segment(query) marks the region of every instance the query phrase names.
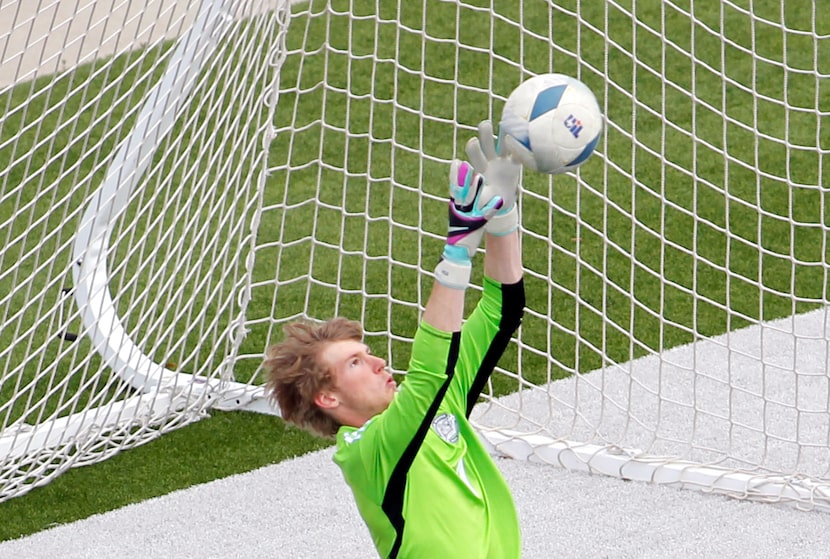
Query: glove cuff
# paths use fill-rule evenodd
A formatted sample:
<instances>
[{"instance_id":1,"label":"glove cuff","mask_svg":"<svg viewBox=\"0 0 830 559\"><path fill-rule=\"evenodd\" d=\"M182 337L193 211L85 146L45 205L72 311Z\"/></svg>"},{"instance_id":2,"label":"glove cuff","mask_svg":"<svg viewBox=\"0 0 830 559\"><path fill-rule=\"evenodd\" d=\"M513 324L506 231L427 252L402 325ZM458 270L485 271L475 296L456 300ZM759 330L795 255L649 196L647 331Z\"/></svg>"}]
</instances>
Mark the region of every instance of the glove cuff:
<instances>
[{"instance_id":1,"label":"glove cuff","mask_svg":"<svg viewBox=\"0 0 830 559\"><path fill-rule=\"evenodd\" d=\"M500 236L504 236L518 229L519 223L519 217L517 207L515 204L504 214L498 213L489 220L485 227L486 232L491 235Z\"/></svg>"},{"instance_id":2,"label":"glove cuff","mask_svg":"<svg viewBox=\"0 0 830 559\"><path fill-rule=\"evenodd\" d=\"M467 289L471 276L472 266L465 247L446 245L439 262L435 269L434 275L437 282L445 286L454 289Z\"/></svg>"}]
</instances>

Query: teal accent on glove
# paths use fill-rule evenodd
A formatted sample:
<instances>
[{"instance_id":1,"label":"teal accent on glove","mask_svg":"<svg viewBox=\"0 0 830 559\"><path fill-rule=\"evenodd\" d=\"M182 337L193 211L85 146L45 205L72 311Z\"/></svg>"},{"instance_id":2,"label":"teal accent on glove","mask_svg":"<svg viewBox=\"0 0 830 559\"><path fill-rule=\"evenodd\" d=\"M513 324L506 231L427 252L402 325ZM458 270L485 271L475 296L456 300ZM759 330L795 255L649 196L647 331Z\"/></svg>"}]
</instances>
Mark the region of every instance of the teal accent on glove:
<instances>
[{"instance_id":1,"label":"teal accent on glove","mask_svg":"<svg viewBox=\"0 0 830 559\"><path fill-rule=\"evenodd\" d=\"M485 198L483 179L473 168L470 164L456 159L451 165L449 180L450 197L449 206L447 244L453 246L466 248L468 260L472 258L479 246L488 220L492 218L503 205L503 200L498 196L492 194Z\"/></svg>"},{"instance_id":2,"label":"teal accent on glove","mask_svg":"<svg viewBox=\"0 0 830 559\"><path fill-rule=\"evenodd\" d=\"M442 257L447 260L462 264L468 264L472 262L466 246L446 244L442 253Z\"/></svg>"}]
</instances>

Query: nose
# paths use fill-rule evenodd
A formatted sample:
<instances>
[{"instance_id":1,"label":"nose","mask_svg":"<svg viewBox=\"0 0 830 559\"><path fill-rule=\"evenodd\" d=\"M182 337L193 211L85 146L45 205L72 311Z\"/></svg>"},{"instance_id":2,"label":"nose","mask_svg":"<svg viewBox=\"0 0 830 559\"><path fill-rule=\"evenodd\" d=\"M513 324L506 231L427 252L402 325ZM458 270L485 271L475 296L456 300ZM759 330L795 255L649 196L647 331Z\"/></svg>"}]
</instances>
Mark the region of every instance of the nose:
<instances>
[{"instance_id":1,"label":"nose","mask_svg":"<svg viewBox=\"0 0 830 559\"><path fill-rule=\"evenodd\" d=\"M384 359L377 357L373 356L374 360L375 360L374 367L376 373L384 372L386 367L386 363Z\"/></svg>"}]
</instances>

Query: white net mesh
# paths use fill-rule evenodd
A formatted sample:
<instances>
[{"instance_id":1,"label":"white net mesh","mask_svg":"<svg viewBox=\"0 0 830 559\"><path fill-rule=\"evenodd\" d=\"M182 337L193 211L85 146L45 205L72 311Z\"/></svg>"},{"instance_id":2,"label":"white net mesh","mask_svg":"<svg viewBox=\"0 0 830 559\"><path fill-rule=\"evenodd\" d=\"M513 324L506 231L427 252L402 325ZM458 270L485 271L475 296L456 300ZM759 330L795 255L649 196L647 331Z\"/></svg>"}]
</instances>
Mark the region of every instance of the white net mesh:
<instances>
[{"instance_id":1,"label":"white net mesh","mask_svg":"<svg viewBox=\"0 0 830 559\"><path fill-rule=\"evenodd\" d=\"M525 321L494 376L475 418L487 438L503 452L629 478L695 486L750 497L824 507L830 442L827 366L828 205L824 179L828 158L830 17L811 5L769 1L705 3L685 2L374 2L332 0L226 8L199 70L171 129L158 142L129 195L110 232L88 245L105 249L78 279L72 279L73 245L90 203L106 176L116 145L129 139L149 95L163 80L179 40L198 19L199 5L42 2L34 11L87 13L96 41L63 39L76 18L51 18L52 33L39 31L19 5L0 4L0 11L34 48L6 47L1 63L15 76L0 92L6 111L0 141L4 251L0 265L1 325L0 444L19 429L138 395L154 412L123 406L142 419L94 440L108 448L150 432L144 425L185 422L206 408L257 385L262 352L288 320L344 315L364 322L372 349L402 373L443 238L447 167L484 117L496 120L509 91L528 76L553 71L576 76L594 89L608 121L595 157L575 175L554 178L526 172L521 204L528 304ZM100 312L109 308L106 284L130 342ZM76 298L85 277L93 312L86 320ZM47 43L79 47L63 67ZM180 372L224 381L203 392ZM125 391L124 363L144 380ZM73 345L53 341L64 330L80 335ZM17 479L29 466L11 465L6 479ZM100 4L106 12L135 14L95 20ZM23 62L36 50L39 71Z\"/></svg>"},{"instance_id":2,"label":"white net mesh","mask_svg":"<svg viewBox=\"0 0 830 559\"><path fill-rule=\"evenodd\" d=\"M618 476L687 485L761 499L798 499L805 507L825 506L828 453L828 385L826 374L827 203L822 181L829 137L822 121L830 106L820 61L830 20L813 10L784 9L776 2L720 3L718 11L695 3L437 2L418 4L313 3L294 8L271 155L272 186L266 196L256 260L275 263L254 285L248 325L264 339L278 339L280 324L298 317L325 318L340 314L364 321L370 342L401 372L442 240L446 169L482 118L496 118L509 91L529 75L553 71L577 76L596 91L607 117L607 133L595 157L574 176L553 178L525 173L522 213L528 305L525 322L490 386L491 399L475 413L484 435L503 452ZM252 346L248 356L257 361L262 346Z\"/></svg>"},{"instance_id":3,"label":"white net mesh","mask_svg":"<svg viewBox=\"0 0 830 559\"><path fill-rule=\"evenodd\" d=\"M208 1L200 2L5 2L0 5L3 38L0 140L0 233L4 241L0 265L0 499L20 494L71 466L93 462L201 417L216 400L215 390L228 376L226 360L233 353L242 308L239 304L253 232L251 226L259 202L269 124L268 93L276 75L275 62L287 18L279 3Z\"/></svg>"}]
</instances>

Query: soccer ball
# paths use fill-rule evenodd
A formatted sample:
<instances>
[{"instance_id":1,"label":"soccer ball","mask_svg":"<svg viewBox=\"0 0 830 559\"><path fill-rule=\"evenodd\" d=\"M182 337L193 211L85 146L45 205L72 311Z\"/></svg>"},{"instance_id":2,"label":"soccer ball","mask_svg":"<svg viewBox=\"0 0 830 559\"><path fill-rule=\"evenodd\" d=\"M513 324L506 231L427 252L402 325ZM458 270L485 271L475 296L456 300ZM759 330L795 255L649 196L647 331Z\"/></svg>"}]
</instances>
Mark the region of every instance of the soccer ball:
<instances>
[{"instance_id":1,"label":"soccer ball","mask_svg":"<svg viewBox=\"0 0 830 559\"><path fill-rule=\"evenodd\" d=\"M579 80L562 74L542 74L524 81L510 94L503 109L499 131L501 135L509 134L528 150L519 156L526 168L548 174L558 174L574 170L585 162L593 152L599 140L603 127L603 118L597 99L589 88Z\"/></svg>"}]
</instances>

